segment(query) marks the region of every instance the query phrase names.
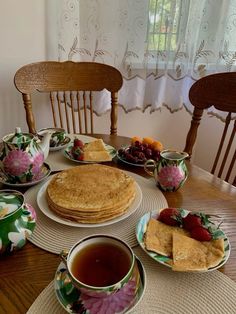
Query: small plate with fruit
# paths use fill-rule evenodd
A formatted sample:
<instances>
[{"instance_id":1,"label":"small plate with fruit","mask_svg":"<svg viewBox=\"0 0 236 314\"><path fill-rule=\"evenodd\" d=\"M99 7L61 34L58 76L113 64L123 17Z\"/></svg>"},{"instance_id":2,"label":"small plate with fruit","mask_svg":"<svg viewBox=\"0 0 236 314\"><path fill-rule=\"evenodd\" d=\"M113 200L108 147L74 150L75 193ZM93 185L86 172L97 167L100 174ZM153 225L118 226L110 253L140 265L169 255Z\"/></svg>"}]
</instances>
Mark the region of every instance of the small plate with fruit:
<instances>
[{"instance_id":1,"label":"small plate with fruit","mask_svg":"<svg viewBox=\"0 0 236 314\"><path fill-rule=\"evenodd\" d=\"M67 147L64 151L64 156L69 160L81 163L94 163L107 162L112 160L116 155L116 149L113 147L104 143L102 139L94 139L94 140L87 143L85 143L81 140L77 138L75 138L72 144L72 145L67 146Z\"/></svg>"},{"instance_id":2,"label":"small plate with fruit","mask_svg":"<svg viewBox=\"0 0 236 314\"><path fill-rule=\"evenodd\" d=\"M199 212L191 212L185 209L179 208L165 208L160 211L158 209L148 213L141 217L136 227L136 237L141 248L151 257L156 261L170 268L175 271L196 272L203 272L215 270L224 265L228 260L230 253L230 244L228 238L219 227L220 223L215 223L211 220L215 217Z\"/></svg>"},{"instance_id":3,"label":"small plate with fruit","mask_svg":"<svg viewBox=\"0 0 236 314\"><path fill-rule=\"evenodd\" d=\"M120 148L117 155L118 159L127 164L134 166L138 166L143 167L145 163L148 159L152 159L156 161L158 161L160 157L160 153L163 149L163 146L161 142L155 140L150 137L144 137L143 139L139 137L133 137L131 140L131 144Z\"/></svg>"}]
</instances>

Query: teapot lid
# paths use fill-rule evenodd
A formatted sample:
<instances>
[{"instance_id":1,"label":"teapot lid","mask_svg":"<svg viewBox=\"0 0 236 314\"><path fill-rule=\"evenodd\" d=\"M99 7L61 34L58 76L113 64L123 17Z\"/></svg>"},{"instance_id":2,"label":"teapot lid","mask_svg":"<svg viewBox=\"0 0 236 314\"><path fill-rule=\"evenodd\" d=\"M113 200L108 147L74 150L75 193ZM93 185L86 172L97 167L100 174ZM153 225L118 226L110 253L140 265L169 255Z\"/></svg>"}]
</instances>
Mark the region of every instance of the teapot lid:
<instances>
[{"instance_id":1,"label":"teapot lid","mask_svg":"<svg viewBox=\"0 0 236 314\"><path fill-rule=\"evenodd\" d=\"M15 130L15 134L11 134L10 136L7 136L6 141L9 143L16 144L25 143L31 140L32 139L32 135L31 134L23 133L22 132L20 127L16 127Z\"/></svg>"}]
</instances>

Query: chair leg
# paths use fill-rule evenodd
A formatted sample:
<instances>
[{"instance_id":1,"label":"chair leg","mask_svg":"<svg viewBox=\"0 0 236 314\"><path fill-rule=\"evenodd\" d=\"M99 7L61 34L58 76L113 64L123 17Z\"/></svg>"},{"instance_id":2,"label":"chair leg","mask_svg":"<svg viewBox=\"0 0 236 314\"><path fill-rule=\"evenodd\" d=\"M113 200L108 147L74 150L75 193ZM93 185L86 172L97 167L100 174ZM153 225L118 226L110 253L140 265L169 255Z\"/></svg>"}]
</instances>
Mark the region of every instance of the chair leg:
<instances>
[{"instance_id":1,"label":"chair leg","mask_svg":"<svg viewBox=\"0 0 236 314\"><path fill-rule=\"evenodd\" d=\"M191 158L193 147L195 143L197 135L198 128L202 117L203 111L203 109L199 109L195 107L193 114L192 120L191 122L191 126L187 135L186 142L185 146L184 151L188 153L190 157Z\"/></svg>"},{"instance_id":2,"label":"chair leg","mask_svg":"<svg viewBox=\"0 0 236 314\"><path fill-rule=\"evenodd\" d=\"M116 92L112 92L111 95L111 125L110 134L113 135L117 135L117 120L118 112L117 114L118 108L118 93Z\"/></svg>"},{"instance_id":3,"label":"chair leg","mask_svg":"<svg viewBox=\"0 0 236 314\"><path fill-rule=\"evenodd\" d=\"M26 119L29 130L30 133L35 134L36 134L35 121L32 109L31 96L28 94L22 94L23 102L24 102L24 106L26 113Z\"/></svg>"}]
</instances>

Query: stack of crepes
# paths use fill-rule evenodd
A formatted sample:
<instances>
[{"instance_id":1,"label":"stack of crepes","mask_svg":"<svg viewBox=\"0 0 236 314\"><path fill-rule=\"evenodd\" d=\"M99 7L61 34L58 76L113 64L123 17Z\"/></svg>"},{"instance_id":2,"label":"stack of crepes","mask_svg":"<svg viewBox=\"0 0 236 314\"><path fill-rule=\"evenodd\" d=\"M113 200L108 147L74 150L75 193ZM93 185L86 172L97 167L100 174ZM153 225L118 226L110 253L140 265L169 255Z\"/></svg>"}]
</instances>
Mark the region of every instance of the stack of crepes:
<instances>
[{"instance_id":1,"label":"stack of crepes","mask_svg":"<svg viewBox=\"0 0 236 314\"><path fill-rule=\"evenodd\" d=\"M122 215L126 212L135 199L136 192L136 188L134 179L121 170L103 165L93 164L91 165L84 165L68 169L57 174L50 182L47 188L46 195L47 201L50 209L58 215L64 218L82 223L101 223Z\"/></svg>"},{"instance_id":2,"label":"stack of crepes","mask_svg":"<svg viewBox=\"0 0 236 314\"><path fill-rule=\"evenodd\" d=\"M201 242L190 237L189 232L179 227L175 227L167 225L155 219L151 218L148 223L144 241L146 249L172 258L171 265L173 270L178 271L206 271L210 268L217 266L221 262L224 255L224 242L223 238L214 240Z\"/></svg>"}]
</instances>

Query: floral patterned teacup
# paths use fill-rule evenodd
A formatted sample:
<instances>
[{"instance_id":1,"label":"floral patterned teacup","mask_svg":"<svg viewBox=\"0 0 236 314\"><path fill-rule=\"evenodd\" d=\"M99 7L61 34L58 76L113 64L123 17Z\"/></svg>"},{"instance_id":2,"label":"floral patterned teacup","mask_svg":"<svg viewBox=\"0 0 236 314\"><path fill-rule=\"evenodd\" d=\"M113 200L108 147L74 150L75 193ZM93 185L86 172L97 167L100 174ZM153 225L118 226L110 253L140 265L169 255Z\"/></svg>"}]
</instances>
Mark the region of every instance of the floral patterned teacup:
<instances>
[{"instance_id":1,"label":"floral patterned teacup","mask_svg":"<svg viewBox=\"0 0 236 314\"><path fill-rule=\"evenodd\" d=\"M135 256L131 248L126 243L115 237L106 235L94 235L83 239L77 243L70 249L69 254L63 251L60 256L66 266L69 276L75 287L79 289L82 293L91 297L100 298L108 297L110 295L116 292L127 284L131 278L133 274L135 262L136 261Z\"/></svg>"},{"instance_id":2,"label":"floral patterned teacup","mask_svg":"<svg viewBox=\"0 0 236 314\"><path fill-rule=\"evenodd\" d=\"M184 160L189 156L186 152L179 152L171 150L163 150L160 154L160 160L157 162L151 159L146 161L144 168L149 175L154 176L157 186L163 191L175 191L179 189L183 185L186 180L188 175L188 171Z\"/></svg>"},{"instance_id":3,"label":"floral patterned teacup","mask_svg":"<svg viewBox=\"0 0 236 314\"><path fill-rule=\"evenodd\" d=\"M11 252L19 249L25 245L27 239L32 233L35 227L36 214L32 206L24 203L24 198L23 194L17 191L13 190L1 190L0 193L0 254L10 253Z\"/></svg>"},{"instance_id":4,"label":"floral patterned teacup","mask_svg":"<svg viewBox=\"0 0 236 314\"><path fill-rule=\"evenodd\" d=\"M64 142L66 138L66 133L65 129L61 128L46 128L42 129L37 132L39 136L49 132L50 134L51 132L50 147L55 147L59 146L64 143Z\"/></svg>"}]
</instances>

